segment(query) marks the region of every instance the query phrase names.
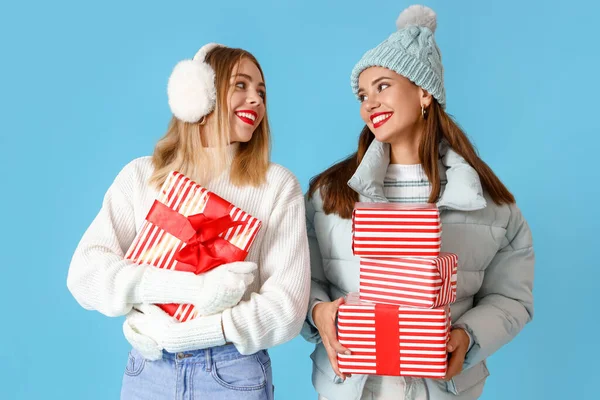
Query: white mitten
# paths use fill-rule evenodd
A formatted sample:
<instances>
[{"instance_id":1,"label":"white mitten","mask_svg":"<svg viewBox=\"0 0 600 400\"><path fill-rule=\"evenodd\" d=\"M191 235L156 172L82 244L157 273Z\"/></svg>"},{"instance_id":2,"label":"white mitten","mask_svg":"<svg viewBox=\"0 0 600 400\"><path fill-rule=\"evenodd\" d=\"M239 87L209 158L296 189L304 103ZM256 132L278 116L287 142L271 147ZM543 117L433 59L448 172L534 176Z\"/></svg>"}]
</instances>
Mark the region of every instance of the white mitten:
<instances>
[{"instance_id":1,"label":"white mitten","mask_svg":"<svg viewBox=\"0 0 600 400\"><path fill-rule=\"evenodd\" d=\"M134 310L127 315L123 328L127 340L148 360L157 360L162 358L162 349L172 353L218 346L225 344L225 339L222 330L221 315L217 314L209 316L199 316L192 320L180 323L157 306L143 304L138 307L140 311Z\"/></svg>"},{"instance_id":2,"label":"white mitten","mask_svg":"<svg viewBox=\"0 0 600 400\"><path fill-rule=\"evenodd\" d=\"M126 339L145 359L153 361L162 359L163 347L163 342L168 333L169 326L178 323L175 319L167 314L157 306L152 305L140 304L137 309L133 309L127 315L123 327L123 331Z\"/></svg>"},{"instance_id":3,"label":"white mitten","mask_svg":"<svg viewBox=\"0 0 600 400\"><path fill-rule=\"evenodd\" d=\"M191 302L195 307L199 315L212 315L234 306L240 302L248 287L254 280L254 273L257 269L256 263L250 262L234 262L217 267L206 273L199 275L204 277L202 288L194 297Z\"/></svg>"},{"instance_id":4,"label":"white mitten","mask_svg":"<svg viewBox=\"0 0 600 400\"><path fill-rule=\"evenodd\" d=\"M166 270L152 267L148 268L144 276L144 283L142 291L142 299L140 303L149 304L176 303L181 304L193 304L197 311L198 315L212 315L234 306L239 302L254 279L254 273L257 269L256 263L250 262L234 262L221 265L205 273L197 275L190 272L171 270Z\"/></svg>"}]
</instances>

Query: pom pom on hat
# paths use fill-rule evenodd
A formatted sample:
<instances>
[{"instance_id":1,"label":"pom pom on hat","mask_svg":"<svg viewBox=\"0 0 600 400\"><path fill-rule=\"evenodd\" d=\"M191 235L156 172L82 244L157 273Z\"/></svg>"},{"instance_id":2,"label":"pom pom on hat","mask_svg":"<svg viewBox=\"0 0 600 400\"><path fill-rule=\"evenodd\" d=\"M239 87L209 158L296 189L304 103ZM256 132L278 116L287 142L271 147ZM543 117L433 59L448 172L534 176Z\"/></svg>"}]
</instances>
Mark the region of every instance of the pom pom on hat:
<instances>
[{"instance_id":1,"label":"pom pom on hat","mask_svg":"<svg viewBox=\"0 0 600 400\"><path fill-rule=\"evenodd\" d=\"M411 26L427 27L434 33L437 27L436 14L431 8L420 5L412 5L402 11L396 21L396 25L399 30Z\"/></svg>"}]
</instances>

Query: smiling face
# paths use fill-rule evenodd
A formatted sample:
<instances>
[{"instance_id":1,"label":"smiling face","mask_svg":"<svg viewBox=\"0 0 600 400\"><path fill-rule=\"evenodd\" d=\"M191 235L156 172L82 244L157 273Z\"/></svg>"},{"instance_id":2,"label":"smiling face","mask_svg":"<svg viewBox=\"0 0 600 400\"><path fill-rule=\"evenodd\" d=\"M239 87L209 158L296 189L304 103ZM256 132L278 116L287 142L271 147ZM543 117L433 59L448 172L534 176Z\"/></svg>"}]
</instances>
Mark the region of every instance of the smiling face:
<instances>
[{"instance_id":1,"label":"smiling face","mask_svg":"<svg viewBox=\"0 0 600 400\"><path fill-rule=\"evenodd\" d=\"M360 111L361 117L379 141L389 143L393 143L404 137L413 136L422 128L422 120L421 107L427 108L431 104L432 98L429 94L406 78L388 69L381 67L371 67L366 69L360 74L358 96L361 103Z\"/></svg>"},{"instance_id":2,"label":"smiling face","mask_svg":"<svg viewBox=\"0 0 600 400\"><path fill-rule=\"evenodd\" d=\"M230 142L248 142L252 137L253 133L265 116L265 109L266 89L262 75L256 64L246 58L242 58L233 69L230 79L230 84L228 94L228 105L229 121L231 129L230 136Z\"/></svg>"}]
</instances>

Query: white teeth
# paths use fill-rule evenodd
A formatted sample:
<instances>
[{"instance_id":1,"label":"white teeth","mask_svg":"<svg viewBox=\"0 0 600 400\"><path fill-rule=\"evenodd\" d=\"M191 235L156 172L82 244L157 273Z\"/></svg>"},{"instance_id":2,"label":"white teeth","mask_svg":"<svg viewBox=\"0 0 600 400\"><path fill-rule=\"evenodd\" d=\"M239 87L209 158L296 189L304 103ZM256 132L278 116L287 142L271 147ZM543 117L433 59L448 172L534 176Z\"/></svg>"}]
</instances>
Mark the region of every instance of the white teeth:
<instances>
[{"instance_id":1,"label":"white teeth","mask_svg":"<svg viewBox=\"0 0 600 400\"><path fill-rule=\"evenodd\" d=\"M392 114L393 113L387 113L389 114L384 114L376 117L376 118L373 119L373 123L378 123L384 120L389 118Z\"/></svg>"},{"instance_id":2,"label":"white teeth","mask_svg":"<svg viewBox=\"0 0 600 400\"><path fill-rule=\"evenodd\" d=\"M253 121L255 121L256 117L253 114L241 112L239 112L235 114L239 115L238 116L247 118Z\"/></svg>"}]
</instances>

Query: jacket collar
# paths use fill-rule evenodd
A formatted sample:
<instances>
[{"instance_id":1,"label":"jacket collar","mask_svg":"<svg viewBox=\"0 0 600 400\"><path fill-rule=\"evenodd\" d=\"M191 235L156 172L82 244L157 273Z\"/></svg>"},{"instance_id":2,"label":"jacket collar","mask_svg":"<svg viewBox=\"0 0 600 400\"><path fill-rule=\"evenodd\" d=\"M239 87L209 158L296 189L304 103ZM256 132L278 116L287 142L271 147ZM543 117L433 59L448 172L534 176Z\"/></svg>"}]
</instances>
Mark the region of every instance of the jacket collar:
<instances>
[{"instance_id":1,"label":"jacket collar","mask_svg":"<svg viewBox=\"0 0 600 400\"><path fill-rule=\"evenodd\" d=\"M440 157L439 167L441 176L447 178L447 183L442 189L437 205L441 209L451 209L463 211L472 211L485 208L486 203L478 174L469 164L444 141L440 145ZM373 140L356 171L348 182L349 186L359 194L360 201L377 202L388 202L383 190L383 183L390 160L390 144Z\"/></svg>"}]
</instances>

